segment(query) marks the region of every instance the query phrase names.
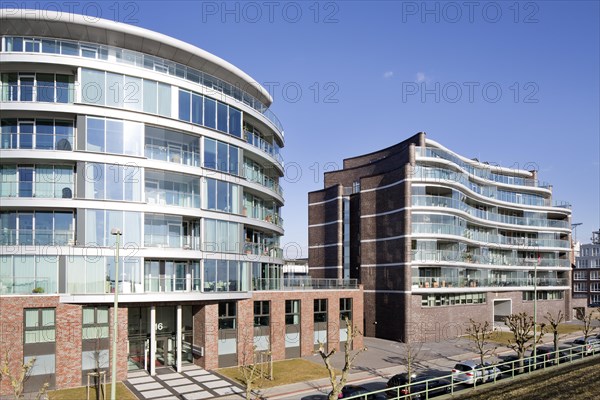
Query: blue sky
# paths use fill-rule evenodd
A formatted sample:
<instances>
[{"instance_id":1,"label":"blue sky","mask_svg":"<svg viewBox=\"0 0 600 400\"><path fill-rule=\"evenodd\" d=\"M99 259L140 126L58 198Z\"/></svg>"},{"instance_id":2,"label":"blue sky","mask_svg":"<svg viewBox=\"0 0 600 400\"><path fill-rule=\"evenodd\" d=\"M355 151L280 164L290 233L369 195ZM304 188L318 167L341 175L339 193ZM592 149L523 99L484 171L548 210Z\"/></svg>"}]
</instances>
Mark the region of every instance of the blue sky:
<instances>
[{"instance_id":1,"label":"blue sky","mask_svg":"<svg viewBox=\"0 0 600 400\"><path fill-rule=\"evenodd\" d=\"M387 147L421 131L457 153L504 166L537 165L541 179L554 185L554 199L569 201L573 207L573 222L584 223L577 230L577 240L588 243L592 231L600 228L600 9L598 1L473 2L471 10L465 2L359 1L264 1L248 2L194 1L168 1L71 3L31 3L30 7L69 10L134 24L189 42L238 66L257 81L269 85L275 101L272 108L285 126L286 142L283 155L289 168L283 183L286 201L283 211L286 233L283 243L307 244L307 192L323 188L323 170L341 166L342 159ZM288 257L299 256L290 244ZM5 7L16 3L3 2Z\"/></svg>"}]
</instances>

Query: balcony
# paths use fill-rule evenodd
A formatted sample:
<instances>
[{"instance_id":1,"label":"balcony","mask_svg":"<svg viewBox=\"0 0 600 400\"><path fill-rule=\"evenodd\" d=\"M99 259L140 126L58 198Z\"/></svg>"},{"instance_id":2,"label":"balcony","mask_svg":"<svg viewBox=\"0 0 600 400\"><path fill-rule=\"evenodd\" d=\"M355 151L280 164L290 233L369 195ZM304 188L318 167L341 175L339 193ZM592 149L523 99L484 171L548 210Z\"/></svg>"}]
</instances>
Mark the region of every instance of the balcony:
<instances>
[{"instance_id":1,"label":"balcony","mask_svg":"<svg viewBox=\"0 0 600 400\"><path fill-rule=\"evenodd\" d=\"M453 276L440 276L436 277L413 277L412 280L413 289L430 288L468 288L478 287L493 288L512 287L525 288L523 287L531 288L535 287L533 278L510 278L506 279L486 278L474 278L470 279ZM569 286L569 280L565 278L537 278L537 287L561 286L562 287Z\"/></svg>"},{"instance_id":2,"label":"balcony","mask_svg":"<svg viewBox=\"0 0 600 400\"><path fill-rule=\"evenodd\" d=\"M279 148L271 144L261 137L249 131L244 130L244 136L246 141L253 146L261 150L275 159L279 165L283 167L283 158L279 152Z\"/></svg>"},{"instance_id":3,"label":"balcony","mask_svg":"<svg viewBox=\"0 0 600 400\"><path fill-rule=\"evenodd\" d=\"M145 293L157 293L180 292L202 292L202 284L201 279L190 276L181 278L182 277L170 276L166 275L158 276L146 275L144 282Z\"/></svg>"},{"instance_id":4,"label":"balcony","mask_svg":"<svg viewBox=\"0 0 600 400\"><path fill-rule=\"evenodd\" d=\"M0 277L0 295L19 294L57 294L57 284L56 279L40 277L8 277Z\"/></svg>"},{"instance_id":5,"label":"balcony","mask_svg":"<svg viewBox=\"0 0 600 400\"><path fill-rule=\"evenodd\" d=\"M0 235L0 245L24 245L45 246L49 245L58 246L74 245L75 241L75 231L73 230L30 229L12 229L2 228Z\"/></svg>"},{"instance_id":6,"label":"balcony","mask_svg":"<svg viewBox=\"0 0 600 400\"><path fill-rule=\"evenodd\" d=\"M145 147L145 156L150 159L164 161L184 165L192 166L196 167L200 166L200 155L198 151L195 152L182 150L181 148L175 148L146 144Z\"/></svg>"},{"instance_id":7,"label":"balcony","mask_svg":"<svg viewBox=\"0 0 600 400\"><path fill-rule=\"evenodd\" d=\"M455 262L464 263L509 266L528 266L532 267L535 265L543 267L555 267L570 268L570 260L566 259L531 258L513 257L503 256L495 254L484 255L450 250L413 250L412 261L422 263L450 263Z\"/></svg>"},{"instance_id":8,"label":"balcony","mask_svg":"<svg viewBox=\"0 0 600 400\"><path fill-rule=\"evenodd\" d=\"M201 250L200 239L201 238L190 235L182 235L170 234L166 235L154 234L145 234L144 246L152 248L176 248L188 250Z\"/></svg>"},{"instance_id":9,"label":"balcony","mask_svg":"<svg viewBox=\"0 0 600 400\"><path fill-rule=\"evenodd\" d=\"M250 255L267 256L273 258L283 258L283 249L274 245L270 245L259 243L250 242L246 242L244 245L243 251L246 255Z\"/></svg>"},{"instance_id":10,"label":"balcony","mask_svg":"<svg viewBox=\"0 0 600 400\"><path fill-rule=\"evenodd\" d=\"M358 284L356 279L320 279L308 277L285 277L280 278L252 278L252 290L256 291L267 290L331 290L354 289L358 289Z\"/></svg>"},{"instance_id":11,"label":"balcony","mask_svg":"<svg viewBox=\"0 0 600 400\"><path fill-rule=\"evenodd\" d=\"M245 215L249 218L257 220L261 220L275 225L279 227L283 227L283 218L277 213L273 212L269 212L268 209L261 207L244 207L243 211Z\"/></svg>"},{"instance_id":12,"label":"balcony","mask_svg":"<svg viewBox=\"0 0 600 400\"><path fill-rule=\"evenodd\" d=\"M52 85L48 84L36 84L38 85L15 84L9 83L1 85L1 101L6 102L34 102L57 103L73 103L75 94L74 84L60 83Z\"/></svg>"},{"instance_id":13,"label":"balcony","mask_svg":"<svg viewBox=\"0 0 600 400\"><path fill-rule=\"evenodd\" d=\"M431 196L426 195L422 196L412 196L412 206L441 207L451 208L465 212L477 218L489 221L515 225L548 227L569 229L571 224L566 220L539 219L505 215L483 210L470 206L459 200L447 197L437 196Z\"/></svg>"}]
</instances>

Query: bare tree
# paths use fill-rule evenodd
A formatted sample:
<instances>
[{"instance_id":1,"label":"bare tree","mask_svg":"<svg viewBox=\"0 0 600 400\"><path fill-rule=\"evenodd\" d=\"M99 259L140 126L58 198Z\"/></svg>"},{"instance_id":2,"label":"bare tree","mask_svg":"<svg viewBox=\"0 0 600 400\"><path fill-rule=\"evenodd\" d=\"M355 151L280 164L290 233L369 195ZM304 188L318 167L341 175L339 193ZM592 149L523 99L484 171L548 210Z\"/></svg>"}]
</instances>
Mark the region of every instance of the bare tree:
<instances>
[{"instance_id":1,"label":"bare tree","mask_svg":"<svg viewBox=\"0 0 600 400\"><path fill-rule=\"evenodd\" d=\"M407 384L410 386L412 379L416 374L419 364L422 360L421 354L422 348L423 343L419 342L411 343L402 342L401 352L398 358L399 358L401 364L405 365L407 377Z\"/></svg>"},{"instance_id":2,"label":"bare tree","mask_svg":"<svg viewBox=\"0 0 600 400\"><path fill-rule=\"evenodd\" d=\"M523 368L523 358L526 351L538 345L541 341L544 331L545 324L542 324L538 335L534 335L534 318L523 311L522 313L512 314L505 318L505 323L513 335L513 340L509 339L507 347L513 349L517 354L519 361L519 367Z\"/></svg>"},{"instance_id":3,"label":"bare tree","mask_svg":"<svg viewBox=\"0 0 600 400\"><path fill-rule=\"evenodd\" d=\"M266 376L272 378L272 369L271 356L270 352L257 352L257 347L253 342L253 336L251 339L248 333L248 330L244 330L245 334L242 334L243 346L242 357L243 363L239 365L238 369L239 373L239 379L245 388L245 396L246 400L252 400L253 393L256 398L260 398L260 389ZM262 356L266 353L268 357L269 368L269 372L265 374L265 362Z\"/></svg>"},{"instance_id":4,"label":"bare tree","mask_svg":"<svg viewBox=\"0 0 600 400\"><path fill-rule=\"evenodd\" d=\"M486 357L493 354L497 348L497 346L493 347L489 347L489 343L498 330L486 320L484 323L474 321L473 319L468 320L470 324L466 329L469 339L473 341L476 352L479 354L481 364L483 365Z\"/></svg>"},{"instance_id":5,"label":"bare tree","mask_svg":"<svg viewBox=\"0 0 600 400\"><path fill-rule=\"evenodd\" d=\"M22 365L15 376L11 371L9 365L9 351L6 351L5 358L2 364L0 364L0 382L5 379L8 380L9 384L12 388L14 397L15 400L19 400L23 399L24 386L31 373L31 371L35 362L35 357L31 358L28 362ZM46 397L45 396L50 383L45 382L37 393L35 399L39 400Z\"/></svg>"},{"instance_id":6,"label":"bare tree","mask_svg":"<svg viewBox=\"0 0 600 400\"><path fill-rule=\"evenodd\" d=\"M354 340L357 336L362 334L357 327L353 326L351 321L346 317L344 319L347 330L347 339L344 348L344 366L341 371L339 378L336 370L332 363L331 359L337 350L333 349L331 351L327 352L323 343L319 343L319 353L323 360L328 371L332 390L328 396L328 400L337 400L339 395L346 384L349 373L356 358L362 352L367 350L367 347L362 347L354 352L352 351Z\"/></svg>"},{"instance_id":7,"label":"bare tree","mask_svg":"<svg viewBox=\"0 0 600 400\"><path fill-rule=\"evenodd\" d=\"M557 314L553 315L551 312L547 312L546 316L544 317L548 322L548 331L553 334L553 340L554 350L556 353L559 349L559 328L560 324L564 321L564 315L560 309ZM558 359L558 352L557 354L556 354Z\"/></svg>"},{"instance_id":8,"label":"bare tree","mask_svg":"<svg viewBox=\"0 0 600 400\"><path fill-rule=\"evenodd\" d=\"M579 320L583 322L582 328L581 328L583 336L584 336L584 340L592 336L593 332L597 329L597 327L592 325L594 318L595 313L596 312L592 311L591 312L578 317Z\"/></svg>"}]
</instances>

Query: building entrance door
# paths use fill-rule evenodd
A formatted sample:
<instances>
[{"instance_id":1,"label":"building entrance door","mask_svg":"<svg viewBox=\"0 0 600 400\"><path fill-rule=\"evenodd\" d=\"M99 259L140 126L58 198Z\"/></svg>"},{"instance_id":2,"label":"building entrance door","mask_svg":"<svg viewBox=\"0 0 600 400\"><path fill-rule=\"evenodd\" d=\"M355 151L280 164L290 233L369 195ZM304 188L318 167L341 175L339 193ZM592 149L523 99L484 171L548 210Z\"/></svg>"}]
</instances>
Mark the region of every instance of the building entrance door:
<instances>
[{"instance_id":1,"label":"building entrance door","mask_svg":"<svg viewBox=\"0 0 600 400\"><path fill-rule=\"evenodd\" d=\"M174 336L171 335L167 336L157 336L156 341L156 367L169 367L174 365L176 360L175 353L176 353Z\"/></svg>"}]
</instances>

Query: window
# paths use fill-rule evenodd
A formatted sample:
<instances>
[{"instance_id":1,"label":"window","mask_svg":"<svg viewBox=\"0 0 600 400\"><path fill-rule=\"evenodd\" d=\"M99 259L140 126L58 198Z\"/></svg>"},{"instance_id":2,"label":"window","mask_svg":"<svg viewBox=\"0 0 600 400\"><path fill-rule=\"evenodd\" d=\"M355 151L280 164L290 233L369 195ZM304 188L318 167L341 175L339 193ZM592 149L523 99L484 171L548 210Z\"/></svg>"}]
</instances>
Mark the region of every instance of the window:
<instances>
[{"instance_id":1,"label":"window","mask_svg":"<svg viewBox=\"0 0 600 400\"><path fill-rule=\"evenodd\" d=\"M141 191L142 185L140 168L133 165L122 165L91 163L85 163L85 198L102 200L141 201Z\"/></svg>"},{"instance_id":2,"label":"window","mask_svg":"<svg viewBox=\"0 0 600 400\"><path fill-rule=\"evenodd\" d=\"M109 338L109 319L108 317L109 313L108 307L83 307L83 320L82 337L84 340L89 339Z\"/></svg>"},{"instance_id":3,"label":"window","mask_svg":"<svg viewBox=\"0 0 600 400\"><path fill-rule=\"evenodd\" d=\"M24 309L24 344L40 343L55 342L55 308L37 308L35 309Z\"/></svg>"},{"instance_id":4,"label":"window","mask_svg":"<svg viewBox=\"0 0 600 400\"><path fill-rule=\"evenodd\" d=\"M326 323L327 321L327 299L315 299L314 302L314 322L317 323Z\"/></svg>"},{"instance_id":5,"label":"window","mask_svg":"<svg viewBox=\"0 0 600 400\"><path fill-rule=\"evenodd\" d=\"M239 151L237 147L205 137L204 140L204 156L203 167L237 175L239 172Z\"/></svg>"},{"instance_id":6,"label":"window","mask_svg":"<svg viewBox=\"0 0 600 400\"><path fill-rule=\"evenodd\" d=\"M243 262L228 260L205 259L203 264L204 274L204 292L223 291L238 291L247 290L247 281L245 265Z\"/></svg>"},{"instance_id":7,"label":"window","mask_svg":"<svg viewBox=\"0 0 600 400\"><path fill-rule=\"evenodd\" d=\"M269 326L270 320L270 301L254 301L254 327L265 326Z\"/></svg>"},{"instance_id":8,"label":"window","mask_svg":"<svg viewBox=\"0 0 600 400\"><path fill-rule=\"evenodd\" d=\"M204 219L204 236L203 241L204 251L215 252L227 252L240 253L240 243L241 237L240 224L236 223L219 220L209 219Z\"/></svg>"},{"instance_id":9,"label":"window","mask_svg":"<svg viewBox=\"0 0 600 400\"><path fill-rule=\"evenodd\" d=\"M73 144L73 133L74 125L73 121L63 120L41 119L30 120L16 119L1 119L1 149L15 149L22 148L26 149L57 150L72 150Z\"/></svg>"},{"instance_id":10,"label":"window","mask_svg":"<svg viewBox=\"0 0 600 400\"><path fill-rule=\"evenodd\" d=\"M203 208L210 210L215 210L229 213L240 214L240 195L239 186L228 182L207 178L205 178L204 185Z\"/></svg>"},{"instance_id":11,"label":"window","mask_svg":"<svg viewBox=\"0 0 600 400\"><path fill-rule=\"evenodd\" d=\"M352 298L340 298L340 304L339 308L340 312L340 321L345 321L346 317L349 321L352 321Z\"/></svg>"},{"instance_id":12,"label":"window","mask_svg":"<svg viewBox=\"0 0 600 400\"><path fill-rule=\"evenodd\" d=\"M575 280L586 280L587 278L587 271L574 271L573 278Z\"/></svg>"},{"instance_id":13,"label":"window","mask_svg":"<svg viewBox=\"0 0 600 400\"><path fill-rule=\"evenodd\" d=\"M588 288L588 286L587 282L576 282L574 285L574 291L577 292L587 292Z\"/></svg>"},{"instance_id":14,"label":"window","mask_svg":"<svg viewBox=\"0 0 600 400\"><path fill-rule=\"evenodd\" d=\"M560 300L564 298L564 291L538 291L538 300ZM524 301L534 301L534 291L526 291L528 292L523 292L522 297Z\"/></svg>"},{"instance_id":15,"label":"window","mask_svg":"<svg viewBox=\"0 0 600 400\"><path fill-rule=\"evenodd\" d=\"M219 330L228 329L236 329L236 302L224 302L219 304L219 318L218 316L219 324Z\"/></svg>"},{"instance_id":16,"label":"window","mask_svg":"<svg viewBox=\"0 0 600 400\"><path fill-rule=\"evenodd\" d=\"M0 240L0 244L5 245L29 244L40 245L66 245L74 240L73 219L73 212L56 212L48 211L26 212L7 211L0 213L0 229L3 233Z\"/></svg>"},{"instance_id":17,"label":"window","mask_svg":"<svg viewBox=\"0 0 600 400\"><path fill-rule=\"evenodd\" d=\"M424 307L432 307L471 304L482 304L486 302L486 293L467 293L465 294L432 294L422 295L421 306Z\"/></svg>"},{"instance_id":18,"label":"window","mask_svg":"<svg viewBox=\"0 0 600 400\"><path fill-rule=\"evenodd\" d=\"M5 73L1 74L2 86L2 95L1 97L3 101L38 102L72 103L74 99L74 77L70 75L39 73Z\"/></svg>"},{"instance_id":19,"label":"window","mask_svg":"<svg viewBox=\"0 0 600 400\"><path fill-rule=\"evenodd\" d=\"M34 165L19 165L15 166L7 165L2 165L0 168L0 195L3 197L30 197L53 198L71 198L74 186L74 172L72 166Z\"/></svg>"},{"instance_id":20,"label":"window","mask_svg":"<svg viewBox=\"0 0 600 400\"><path fill-rule=\"evenodd\" d=\"M285 325L300 325L300 300L285 300Z\"/></svg>"},{"instance_id":21,"label":"window","mask_svg":"<svg viewBox=\"0 0 600 400\"><path fill-rule=\"evenodd\" d=\"M142 156L143 154L142 144L144 139L144 124L127 121L92 117L86 117L86 150L96 152Z\"/></svg>"}]
</instances>

